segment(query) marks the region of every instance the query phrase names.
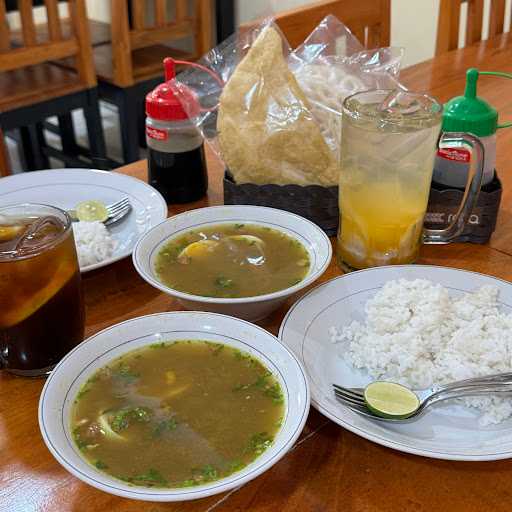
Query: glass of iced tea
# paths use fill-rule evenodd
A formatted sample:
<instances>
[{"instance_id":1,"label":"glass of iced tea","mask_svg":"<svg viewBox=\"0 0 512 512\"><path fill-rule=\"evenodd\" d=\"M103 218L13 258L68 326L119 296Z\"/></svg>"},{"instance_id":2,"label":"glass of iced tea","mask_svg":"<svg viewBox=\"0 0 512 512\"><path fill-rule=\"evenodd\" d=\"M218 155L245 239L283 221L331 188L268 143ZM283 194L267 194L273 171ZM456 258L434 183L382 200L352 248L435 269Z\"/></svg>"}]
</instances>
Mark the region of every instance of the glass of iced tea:
<instances>
[{"instance_id":1,"label":"glass of iced tea","mask_svg":"<svg viewBox=\"0 0 512 512\"><path fill-rule=\"evenodd\" d=\"M54 207L34 204L0 207L0 366L13 373L25 376L35 376L46 375L68 351L83 340L84 328L84 309L81 292L81 280L70 217L66 212Z\"/></svg>"}]
</instances>

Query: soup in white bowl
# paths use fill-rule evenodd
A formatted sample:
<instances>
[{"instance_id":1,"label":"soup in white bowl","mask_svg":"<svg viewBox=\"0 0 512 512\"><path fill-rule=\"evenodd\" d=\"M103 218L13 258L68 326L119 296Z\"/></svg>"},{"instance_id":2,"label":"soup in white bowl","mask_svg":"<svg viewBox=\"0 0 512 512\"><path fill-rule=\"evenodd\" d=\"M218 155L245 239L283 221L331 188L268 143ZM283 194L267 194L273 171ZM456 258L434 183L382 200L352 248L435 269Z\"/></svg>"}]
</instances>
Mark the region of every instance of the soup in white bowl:
<instances>
[{"instance_id":1,"label":"soup in white bowl","mask_svg":"<svg viewBox=\"0 0 512 512\"><path fill-rule=\"evenodd\" d=\"M39 424L44 441L52 454L73 475L96 488L119 496L150 501L177 501L195 499L226 491L243 484L270 468L293 446L305 423L309 409L309 389L302 366L289 350L264 329L236 318L202 312L173 312L145 316L123 322L94 335L70 352L57 366L48 379L42 392L39 407ZM187 364L195 366L198 358L208 358L213 368L220 357L229 358L230 374L209 389L200 371L190 376L184 368ZM210 391L219 400L231 404L232 411L221 430L215 426L216 416L202 401ZM118 465L119 443L138 444L139 456L131 456L128 463ZM144 369L146 362L139 360L149 350L162 362L146 377ZM183 461L183 468L168 468L158 455L162 451ZM227 431L237 441L227 448L223 437ZM263 416L252 425L242 418L257 414ZM161 356L166 351L181 358L178 365L175 358ZM166 396L155 396L155 378L161 391ZM192 465L191 451L198 462L198 466ZM189 355L187 346L199 352ZM111 386L108 391L99 388L104 384ZM86 403L89 392L94 404ZM107 436L118 438L100 443ZM252 401L245 396L254 397L253 405L243 404ZM208 369L202 363L203 372L207 377ZM185 399L196 404L178 403ZM154 441L160 448L150 448Z\"/></svg>"},{"instance_id":2,"label":"soup in white bowl","mask_svg":"<svg viewBox=\"0 0 512 512\"><path fill-rule=\"evenodd\" d=\"M139 240L133 255L134 265L141 276L151 285L176 298L188 309L217 312L253 321L264 318L295 293L309 285L321 276L328 266L332 256L332 248L329 238L318 226L306 219L283 210L254 206L219 206L192 210L168 219L151 230Z\"/></svg>"}]
</instances>

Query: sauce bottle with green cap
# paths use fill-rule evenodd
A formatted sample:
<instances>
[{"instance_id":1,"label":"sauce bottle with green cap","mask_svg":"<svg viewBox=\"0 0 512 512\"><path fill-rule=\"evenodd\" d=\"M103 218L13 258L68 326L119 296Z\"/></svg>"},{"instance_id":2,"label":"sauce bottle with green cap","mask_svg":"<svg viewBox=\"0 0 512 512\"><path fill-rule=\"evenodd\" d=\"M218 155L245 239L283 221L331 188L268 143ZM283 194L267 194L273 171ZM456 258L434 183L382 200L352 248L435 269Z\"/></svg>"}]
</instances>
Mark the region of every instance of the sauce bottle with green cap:
<instances>
[{"instance_id":1,"label":"sauce bottle with green cap","mask_svg":"<svg viewBox=\"0 0 512 512\"><path fill-rule=\"evenodd\" d=\"M442 132L467 132L479 137L484 147L484 169L482 187L494 179L496 158L496 129L512 126L512 123L498 124L498 112L488 103L477 95L477 82L480 75L489 75L507 78L512 78L512 74L497 72L483 72L473 68L467 70L466 77L466 85L464 95L453 98L444 105L442 125ZM469 172L471 152L466 148L439 148L434 165L433 182L449 187L465 189Z\"/></svg>"}]
</instances>

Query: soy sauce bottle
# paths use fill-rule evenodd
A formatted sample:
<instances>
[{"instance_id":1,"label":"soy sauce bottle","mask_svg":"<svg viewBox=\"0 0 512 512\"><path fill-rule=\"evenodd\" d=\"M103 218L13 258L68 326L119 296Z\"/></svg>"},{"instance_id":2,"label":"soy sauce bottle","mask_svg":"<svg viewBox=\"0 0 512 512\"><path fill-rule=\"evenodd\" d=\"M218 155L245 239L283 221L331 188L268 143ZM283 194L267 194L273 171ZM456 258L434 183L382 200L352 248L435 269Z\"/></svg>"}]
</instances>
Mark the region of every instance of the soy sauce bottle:
<instances>
[{"instance_id":1,"label":"soy sauce bottle","mask_svg":"<svg viewBox=\"0 0 512 512\"><path fill-rule=\"evenodd\" d=\"M175 77L175 63L173 59L167 57L164 61L165 73L165 82L156 87L153 91L146 96L146 137L148 149L149 183L162 194L168 204L183 203L195 201L201 198L206 194L208 182L203 140L202 136L192 121L200 112L200 107L195 96L192 91L186 91L181 101L186 101L187 107L186 111L167 82Z\"/></svg>"}]
</instances>

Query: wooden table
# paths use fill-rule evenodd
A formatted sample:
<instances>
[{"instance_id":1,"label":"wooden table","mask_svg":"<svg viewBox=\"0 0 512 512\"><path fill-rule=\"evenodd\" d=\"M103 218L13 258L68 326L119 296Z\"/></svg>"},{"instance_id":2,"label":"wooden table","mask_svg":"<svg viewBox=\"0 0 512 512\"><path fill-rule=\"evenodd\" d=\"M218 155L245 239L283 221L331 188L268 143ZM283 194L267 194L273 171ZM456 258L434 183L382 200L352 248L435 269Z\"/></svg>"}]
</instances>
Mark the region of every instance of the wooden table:
<instances>
[{"instance_id":1,"label":"wooden table","mask_svg":"<svg viewBox=\"0 0 512 512\"><path fill-rule=\"evenodd\" d=\"M360 438L331 422L312 409L305 429L297 445L272 469L239 490L189 503L167 504L136 502L111 496L86 485L66 472L52 457L43 444L37 425L37 404L43 381L17 378L2 371L0 378L0 512L124 511L143 512L174 511L342 511L464 511L509 511L512 501L512 460L482 463L440 461L399 453ZM86 275L84 285L87 310L87 335L125 319L151 313L180 309L175 301L150 287L136 273L129 258L111 266ZM479 271L512 281L512 166L509 161L512 154L512 129L499 132L497 165L505 189L497 230L489 244L484 246L464 244L423 247L420 262ZM462 50L455 51L405 70L401 80L412 89L429 92L443 101L463 92L465 69L472 66L487 70L512 71L512 37L505 36ZM478 91L500 111L500 120L512 120L512 83L501 79L481 78ZM210 156L210 189L208 199L185 207L171 208L170 215L188 208L222 203L221 168ZM146 180L146 163L138 162L119 170L124 173ZM261 324L275 334L288 305ZM321 280L328 280L340 273L333 263Z\"/></svg>"}]
</instances>

